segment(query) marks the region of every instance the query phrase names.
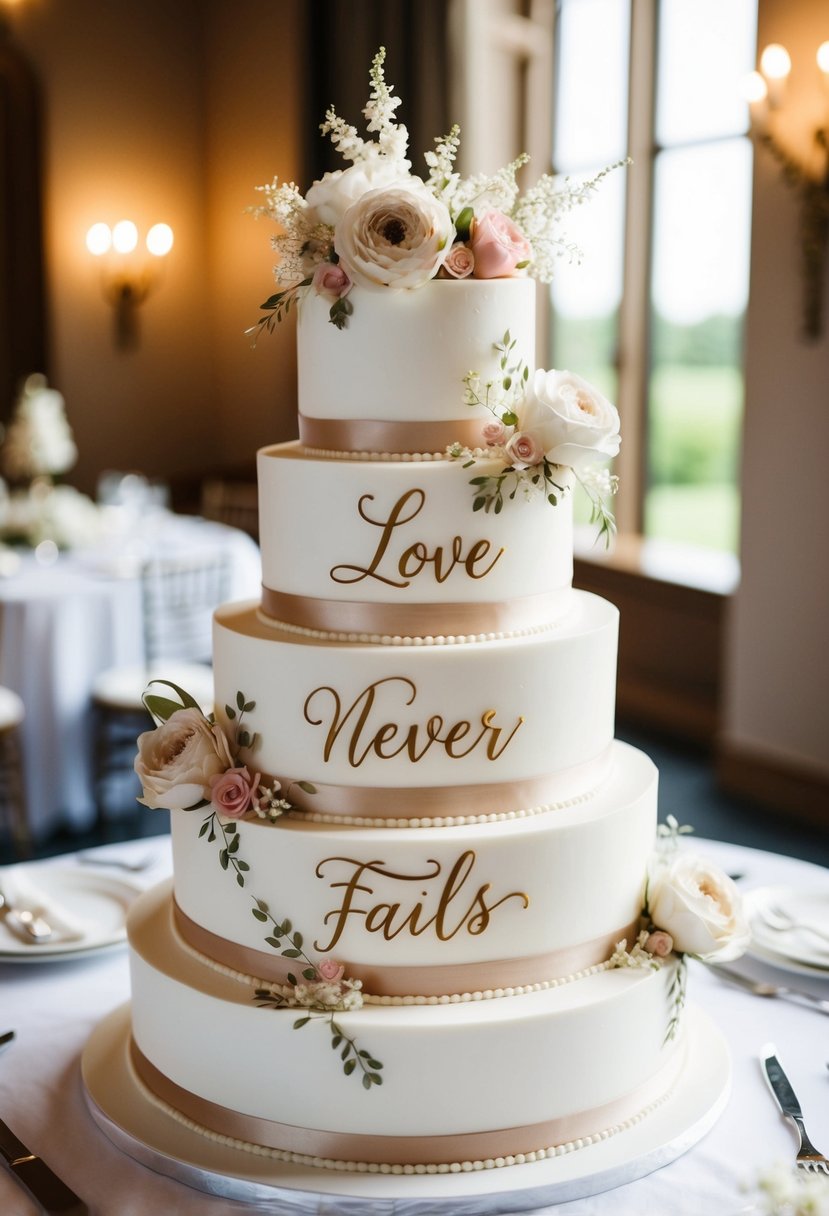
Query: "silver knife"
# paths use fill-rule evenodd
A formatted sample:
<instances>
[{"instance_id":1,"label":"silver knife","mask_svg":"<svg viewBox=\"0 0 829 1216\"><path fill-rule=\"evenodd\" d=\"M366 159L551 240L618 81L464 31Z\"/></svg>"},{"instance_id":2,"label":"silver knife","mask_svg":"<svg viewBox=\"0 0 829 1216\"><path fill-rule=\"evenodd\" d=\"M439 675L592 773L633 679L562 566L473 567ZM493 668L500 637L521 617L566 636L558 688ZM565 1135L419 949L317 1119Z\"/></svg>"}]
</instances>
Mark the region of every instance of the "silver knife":
<instances>
[{"instance_id":1,"label":"silver knife","mask_svg":"<svg viewBox=\"0 0 829 1216\"><path fill-rule=\"evenodd\" d=\"M11 1173L31 1195L49 1216L90 1216L88 1207L41 1159L32 1153L14 1134L4 1122L0 1119L0 1155L5 1161Z\"/></svg>"}]
</instances>

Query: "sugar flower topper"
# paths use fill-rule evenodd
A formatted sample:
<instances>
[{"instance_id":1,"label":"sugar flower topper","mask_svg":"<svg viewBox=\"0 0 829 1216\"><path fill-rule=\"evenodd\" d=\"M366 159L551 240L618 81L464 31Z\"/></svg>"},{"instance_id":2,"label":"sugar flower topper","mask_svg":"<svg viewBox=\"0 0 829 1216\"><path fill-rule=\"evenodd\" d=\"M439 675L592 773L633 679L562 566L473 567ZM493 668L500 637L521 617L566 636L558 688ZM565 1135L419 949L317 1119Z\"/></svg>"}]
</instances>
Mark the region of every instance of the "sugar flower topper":
<instances>
[{"instance_id":1,"label":"sugar flower topper","mask_svg":"<svg viewBox=\"0 0 829 1216\"><path fill-rule=\"evenodd\" d=\"M522 195L516 175L529 159L524 153L495 174L462 178L454 168L461 137L456 125L425 153L426 176L414 176L408 155L408 131L394 116L401 102L384 78L385 48L378 49L370 70L370 97L363 111L370 138L365 138L330 107L320 128L348 164L314 182L304 196L295 184L274 181L259 188L265 203L250 209L254 215L270 217L280 229L271 242L279 258L274 272L278 290L260 306L265 315L246 332L257 336L263 327L270 331L308 289L330 299L330 321L344 329L353 310L350 289L354 284L369 290L413 290L436 278L500 278L526 274L550 283L559 257L578 258L579 249L558 232L558 219L586 200L615 165L578 184L546 174Z\"/></svg>"}]
</instances>

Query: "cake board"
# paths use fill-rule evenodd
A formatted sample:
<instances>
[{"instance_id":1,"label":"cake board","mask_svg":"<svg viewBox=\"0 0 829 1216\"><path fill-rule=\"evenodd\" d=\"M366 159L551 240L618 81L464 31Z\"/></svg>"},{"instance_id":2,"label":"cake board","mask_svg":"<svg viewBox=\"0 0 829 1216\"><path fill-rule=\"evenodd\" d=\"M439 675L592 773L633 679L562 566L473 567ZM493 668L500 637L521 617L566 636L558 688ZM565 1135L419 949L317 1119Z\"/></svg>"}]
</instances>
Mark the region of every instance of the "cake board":
<instances>
[{"instance_id":1,"label":"cake board","mask_svg":"<svg viewBox=\"0 0 829 1216\"><path fill-rule=\"evenodd\" d=\"M84 1050L81 1063L84 1094L94 1122L121 1151L156 1172L211 1195L253 1204L267 1201L268 1211L278 1216L329 1212L365 1216L433 1216L438 1212L453 1216L503 1216L590 1196L629 1183L670 1163L703 1138L724 1110L730 1091L731 1071L729 1051L721 1033L705 1013L692 1005L686 1012L687 1055L682 1074L670 1097L649 1115L617 1135L562 1156L505 1168L438 1175L388 1175L338 1172L280 1162L207 1139L174 1119L149 1099L129 1065L130 1007L127 1003L113 1011L95 1028Z\"/></svg>"}]
</instances>

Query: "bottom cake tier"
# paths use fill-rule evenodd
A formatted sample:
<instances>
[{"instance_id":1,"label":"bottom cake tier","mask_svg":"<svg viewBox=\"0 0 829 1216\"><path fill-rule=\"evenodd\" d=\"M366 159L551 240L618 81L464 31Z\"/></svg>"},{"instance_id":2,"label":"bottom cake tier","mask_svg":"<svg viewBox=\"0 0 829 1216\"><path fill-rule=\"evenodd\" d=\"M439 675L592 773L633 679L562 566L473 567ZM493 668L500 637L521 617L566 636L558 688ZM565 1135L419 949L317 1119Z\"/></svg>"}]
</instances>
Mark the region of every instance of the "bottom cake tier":
<instances>
[{"instance_id":1,"label":"bottom cake tier","mask_svg":"<svg viewBox=\"0 0 829 1216\"><path fill-rule=\"evenodd\" d=\"M254 995L260 983L215 970L176 937L169 882L141 896L131 911L128 927L132 978L132 1063L138 1077L157 1102L206 1135L281 1158L340 1169L367 1164L425 1172L528 1162L617 1133L665 1101L682 1068L683 1033L667 1038L674 1010L671 993L676 963L669 959L657 969L630 967L593 969L546 990L434 1005L368 1006L332 1015L263 1006ZM359 1082L369 1070L383 1079L366 1087Z\"/></svg>"}]
</instances>

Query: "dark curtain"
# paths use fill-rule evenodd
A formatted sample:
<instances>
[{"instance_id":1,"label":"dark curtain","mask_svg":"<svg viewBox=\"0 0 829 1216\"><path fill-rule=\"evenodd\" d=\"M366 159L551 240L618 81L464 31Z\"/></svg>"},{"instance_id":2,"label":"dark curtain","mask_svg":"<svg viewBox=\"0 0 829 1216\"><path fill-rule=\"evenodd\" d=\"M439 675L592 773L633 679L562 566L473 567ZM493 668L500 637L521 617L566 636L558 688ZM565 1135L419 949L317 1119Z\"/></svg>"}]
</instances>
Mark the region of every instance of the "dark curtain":
<instances>
[{"instance_id":1,"label":"dark curtain","mask_svg":"<svg viewBox=\"0 0 829 1216\"><path fill-rule=\"evenodd\" d=\"M331 104L342 118L366 133L362 110L368 99L370 64L379 46L386 46L385 77L403 103L395 114L409 128L409 157L414 175L426 176L423 153L432 148L435 137L445 134L452 124L448 112L447 23L449 0L308 0L309 123L306 144L307 186L327 171L347 167L328 140L321 137L318 128Z\"/></svg>"},{"instance_id":2,"label":"dark curtain","mask_svg":"<svg viewBox=\"0 0 829 1216\"><path fill-rule=\"evenodd\" d=\"M41 123L38 87L29 65L10 39L8 28L0 16L0 419L9 418L20 381L32 372L49 372L46 362L45 305L42 240L40 144Z\"/></svg>"}]
</instances>

